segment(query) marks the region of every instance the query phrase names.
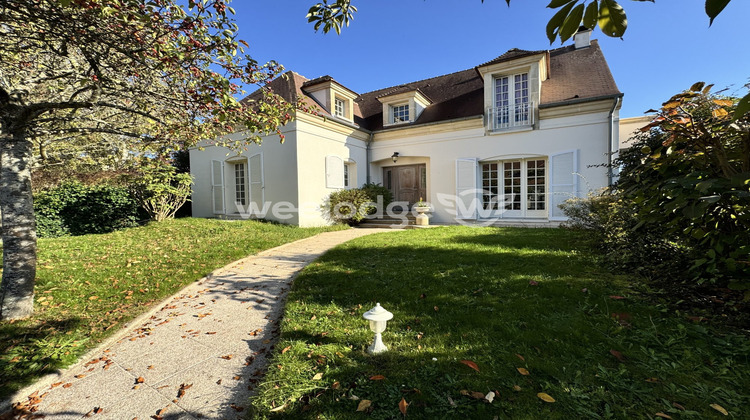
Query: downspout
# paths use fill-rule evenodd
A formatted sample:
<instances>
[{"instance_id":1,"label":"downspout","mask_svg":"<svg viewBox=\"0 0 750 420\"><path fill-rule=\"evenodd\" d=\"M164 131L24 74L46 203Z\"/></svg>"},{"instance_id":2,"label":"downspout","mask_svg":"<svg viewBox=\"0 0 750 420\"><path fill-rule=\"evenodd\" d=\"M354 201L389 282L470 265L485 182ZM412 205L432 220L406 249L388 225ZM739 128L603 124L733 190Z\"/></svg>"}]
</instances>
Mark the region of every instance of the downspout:
<instances>
[{"instance_id":1,"label":"downspout","mask_svg":"<svg viewBox=\"0 0 750 420\"><path fill-rule=\"evenodd\" d=\"M367 184L371 183L371 171L370 167L371 161L371 145L373 141L373 137L374 135L372 131L371 131L369 135L369 139L366 143L366 182Z\"/></svg>"},{"instance_id":2,"label":"downspout","mask_svg":"<svg viewBox=\"0 0 750 420\"><path fill-rule=\"evenodd\" d=\"M614 175L612 165L613 161L612 157L613 153L614 127L614 113L621 101L621 96L617 96L611 109L608 116L608 125L609 129L608 136L608 163L607 167L608 187L612 187Z\"/></svg>"}]
</instances>

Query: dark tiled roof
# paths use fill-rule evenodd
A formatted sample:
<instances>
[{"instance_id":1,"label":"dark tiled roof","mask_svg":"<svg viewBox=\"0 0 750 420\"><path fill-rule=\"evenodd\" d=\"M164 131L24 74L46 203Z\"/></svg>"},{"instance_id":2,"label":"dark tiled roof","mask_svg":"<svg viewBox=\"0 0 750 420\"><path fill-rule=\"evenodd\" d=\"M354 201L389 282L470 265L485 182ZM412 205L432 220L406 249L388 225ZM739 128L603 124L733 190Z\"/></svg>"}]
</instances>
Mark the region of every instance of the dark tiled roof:
<instances>
[{"instance_id":1,"label":"dark tiled roof","mask_svg":"<svg viewBox=\"0 0 750 420\"><path fill-rule=\"evenodd\" d=\"M529 56L546 53L547 50L534 51L517 49L518 48L513 48L496 58L488 62L482 64L477 67L482 67L516 59Z\"/></svg>"},{"instance_id":2,"label":"dark tiled roof","mask_svg":"<svg viewBox=\"0 0 750 420\"><path fill-rule=\"evenodd\" d=\"M475 67L454 73L361 94L354 102L354 122L365 129L378 130L383 128L382 104L377 98L393 94L417 90L432 101L413 125L484 115L484 84ZM541 106L563 105L570 101L578 102L602 97L620 95L619 91L597 41L593 40L589 48L575 49L573 45L549 51L549 79L542 81ZM323 107L302 91L304 87L327 81L335 81L331 76L324 76L313 80L309 80L298 74L291 71L273 81L269 86L273 91L289 101L295 101L299 96L308 105L316 105L322 115L331 116ZM513 49L482 65L489 65L537 54L548 52ZM256 98L261 95L256 91L247 98Z\"/></svg>"},{"instance_id":3,"label":"dark tiled roof","mask_svg":"<svg viewBox=\"0 0 750 420\"><path fill-rule=\"evenodd\" d=\"M604 56L596 40L591 40L591 47L579 49L570 46L550 51L550 78L542 83L541 106L550 105L572 100L591 99L606 96L613 96L620 93Z\"/></svg>"}]
</instances>

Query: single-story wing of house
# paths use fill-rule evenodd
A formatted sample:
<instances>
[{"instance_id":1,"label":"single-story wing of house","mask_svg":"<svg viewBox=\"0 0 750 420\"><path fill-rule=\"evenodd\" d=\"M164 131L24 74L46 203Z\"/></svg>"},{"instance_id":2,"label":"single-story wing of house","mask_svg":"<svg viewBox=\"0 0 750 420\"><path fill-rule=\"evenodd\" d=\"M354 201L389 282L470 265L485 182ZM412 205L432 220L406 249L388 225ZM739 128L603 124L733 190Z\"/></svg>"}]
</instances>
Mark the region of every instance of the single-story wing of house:
<instances>
[{"instance_id":1,"label":"single-story wing of house","mask_svg":"<svg viewBox=\"0 0 750 420\"><path fill-rule=\"evenodd\" d=\"M570 197L580 197L610 184L616 175L608 164L619 149L619 113L623 95L617 87L597 40L590 40L590 31L584 29L575 35L574 44L555 49L534 51L512 49L490 61L462 71L365 93L354 92L328 75L311 80L291 71L271 82L270 89L290 102L302 101L317 108L317 113L297 111L294 120L283 127L284 143L275 135L239 154L227 148L208 145L190 150L191 172L194 178L192 205L194 217L261 218L307 227L331 223L321 207L332 192L373 183L386 187L404 210L422 199L431 204L431 224L490 224L516 221L543 225L566 219L558 205ZM230 139L241 139L244 133L233 133Z\"/></svg>"}]
</instances>

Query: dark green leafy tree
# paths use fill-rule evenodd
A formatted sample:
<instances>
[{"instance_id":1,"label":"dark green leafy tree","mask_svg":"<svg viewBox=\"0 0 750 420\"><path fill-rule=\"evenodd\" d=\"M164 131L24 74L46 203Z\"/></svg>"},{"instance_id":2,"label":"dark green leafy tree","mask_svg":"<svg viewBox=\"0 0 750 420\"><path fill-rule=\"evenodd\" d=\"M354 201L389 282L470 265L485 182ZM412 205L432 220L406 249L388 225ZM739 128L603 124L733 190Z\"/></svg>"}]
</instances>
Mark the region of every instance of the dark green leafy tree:
<instances>
[{"instance_id":1,"label":"dark green leafy tree","mask_svg":"<svg viewBox=\"0 0 750 420\"><path fill-rule=\"evenodd\" d=\"M699 82L688 90L672 97L656 113L656 119L645 128L650 134L632 146L623 161L625 165L616 188L624 198L635 204L639 223L635 228L655 226L691 249L693 264L691 269L701 281L708 279L718 280L736 289L750 290L750 180L750 113L736 119L732 118L739 101L735 98L724 97L710 93L712 86Z\"/></svg>"}]
</instances>

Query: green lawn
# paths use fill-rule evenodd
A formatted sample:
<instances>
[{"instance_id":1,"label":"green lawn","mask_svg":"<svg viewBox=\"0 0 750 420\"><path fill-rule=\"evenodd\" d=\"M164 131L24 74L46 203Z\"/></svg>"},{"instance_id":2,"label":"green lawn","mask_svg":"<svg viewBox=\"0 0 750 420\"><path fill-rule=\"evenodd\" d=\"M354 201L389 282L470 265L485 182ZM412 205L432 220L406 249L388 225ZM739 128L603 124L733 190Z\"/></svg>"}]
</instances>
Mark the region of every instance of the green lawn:
<instances>
[{"instance_id":1,"label":"green lawn","mask_svg":"<svg viewBox=\"0 0 750 420\"><path fill-rule=\"evenodd\" d=\"M0 399L41 376L75 362L77 358L115 331L123 324L188 284L233 261L257 252L322 232L341 228L307 229L250 221L234 222L189 218L161 222L108 234L39 240L38 265L34 317L18 322L0 322Z\"/></svg>"},{"instance_id":2,"label":"green lawn","mask_svg":"<svg viewBox=\"0 0 750 420\"><path fill-rule=\"evenodd\" d=\"M401 418L399 401L408 402L407 418L446 419L649 418L724 418L723 409L733 418L748 418L750 403L750 341L744 336L690 320L687 315L650 302L633 279L613 275L596 266L592 257L582 248L583 235L559 229L509 229L447 227L364 237L335 248L302 272L289 296L280 340L268 373L252 402L254 418L377 419ZM361 315L378 301L395 315L383 336L391 351L375 357L364 352L373 337ZM493 403L472 397L472 392L484 394L496 392ZM363 400L372 401L369 408L356 412ZM546 393L556 402L544 402L537 394ZM461 360L476 362L477 372Z\"/></svg>"}]
</instances>

